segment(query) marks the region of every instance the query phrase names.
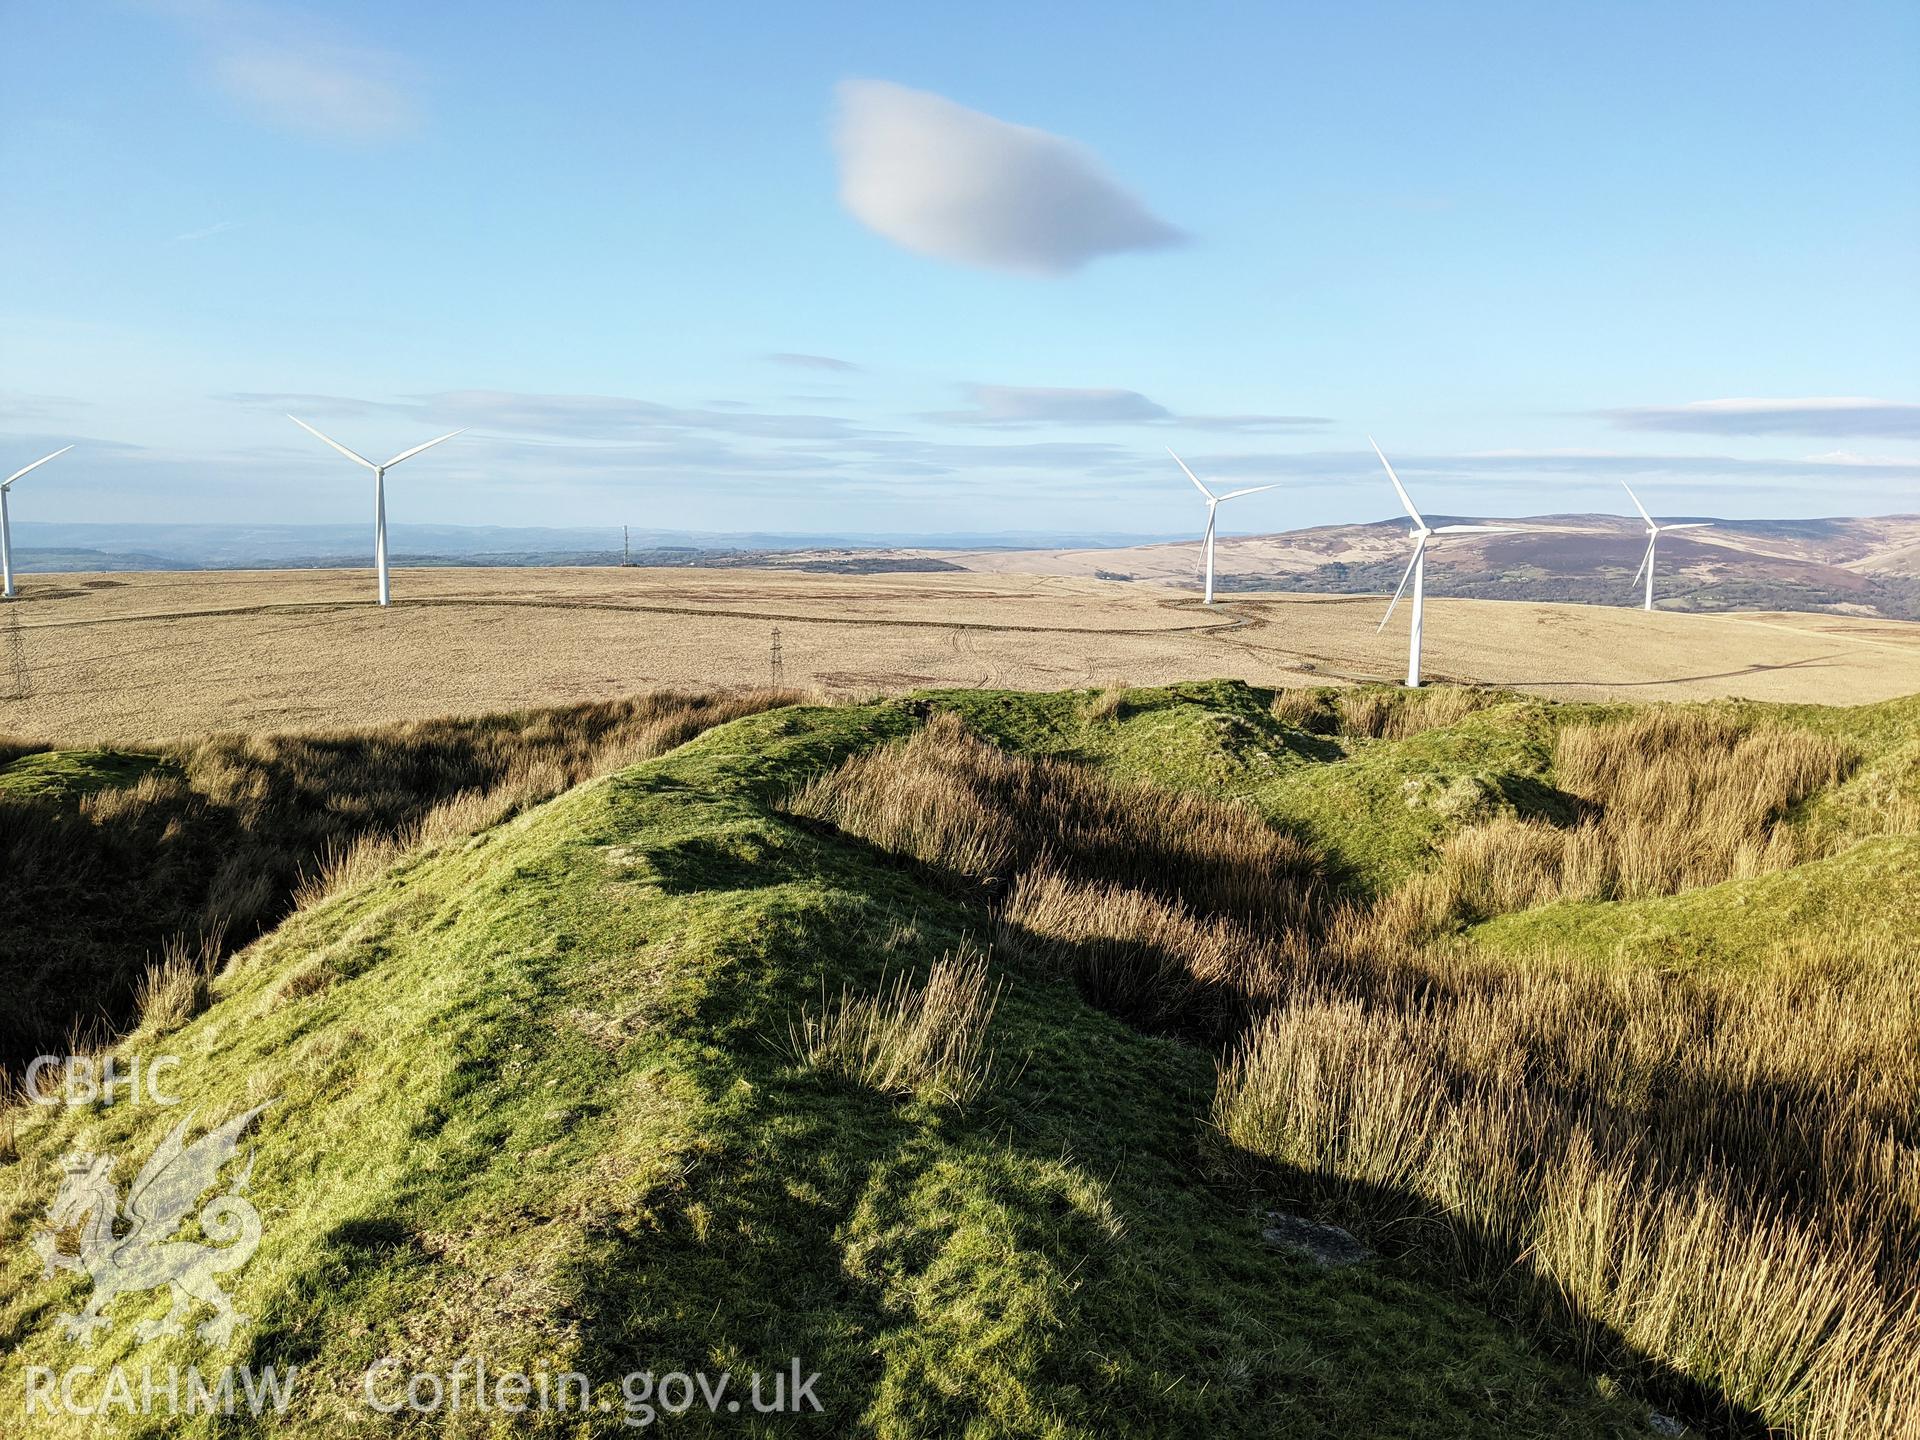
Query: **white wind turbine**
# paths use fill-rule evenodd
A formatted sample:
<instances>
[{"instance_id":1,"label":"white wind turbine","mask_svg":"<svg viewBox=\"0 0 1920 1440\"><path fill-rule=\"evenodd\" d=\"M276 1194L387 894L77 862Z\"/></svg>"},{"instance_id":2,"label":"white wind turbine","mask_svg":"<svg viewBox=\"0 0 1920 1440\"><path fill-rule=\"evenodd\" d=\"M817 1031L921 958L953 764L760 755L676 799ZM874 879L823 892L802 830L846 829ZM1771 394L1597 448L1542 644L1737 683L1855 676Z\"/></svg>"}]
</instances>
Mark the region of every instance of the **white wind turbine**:
<instances>
[{"instance_id":1,"label":"white wind turbine","mask_svg":"<svg viewBox=\"0 0 1920 1440\"><path fill-rule=\"evenodd\" d=\"M1410 537L1415 540L1414 553L1386 613L1376 631L1383 630L1407 585L1409 577L1413 582L1411 631L1407 688L1418 688L1421 683L1420 667L1423 632L1424 586L1424 557L1427 544L1432 535L1463 533L1514 533L1523 527L1459 524L1429 527L1419 513L1378 445L1369 436L1369 442L1381 460L1401 502L1415 525Z\"/></svg>"},{"instance_id":2,"label":"white wind turbine","mask_svg":"<svg viewBox=\"0 0 1920 1440\"><path fill-rule=\"evenodd\" d=\"M29 472L74 448L71 444L22 468L0 482L0 598L13 598L16 593L13 580L8 502L12 485Z\"/></svg>"},{"instance_id":3,"label":"white wind turbine","mask_svg":"<svg viewBox=\"0 0 1920 1440\"><path fill-rule=\"evenodd\" d=\"M378 605L390 605L386 520L384 497L384 476L387 469L465 431L464 427L409 449L381 464L373 463L294 416L287 415L290 420L348 458L373 471L375 476L375 560L377 575Z\"/></svg>"},{"instance_id":4,"label":"white wind turbine","mask_svg":"<svg viewBox=\"0 0 1920 1440\"><path fill-rule=\"evenodd\" d=\"M1228 492L1217 496L1206 487L1169 447L1168 453L1206 499L1208 507L1206 528L1204 538L1205 574L1205 587L1204 604L1211 606L1214 602L1214 586L1216 515L1218 505L1227 500L1276 488L1278 482Z\"/></svg>"},{"instance_id":5,"label":"white wind turbine","mask_svg":"<svg viewBox=\"0 0 1920 1440\"><path fill-rule=\"evenodd\" d=\"M1648 527L1649 542L1639 569L1635 572L1634 581L1639 581L1643 570L1645 574L1645 590L1644 609L1650 612L1654 609L1653 588L1655 551L1658 535L1670 531L1691 528L1707 528L1711 522L1688 522L1665 525L1658 525L1647 512L1630 487L1623 481L1623 485Z\"/></svg>"}]
</instances>

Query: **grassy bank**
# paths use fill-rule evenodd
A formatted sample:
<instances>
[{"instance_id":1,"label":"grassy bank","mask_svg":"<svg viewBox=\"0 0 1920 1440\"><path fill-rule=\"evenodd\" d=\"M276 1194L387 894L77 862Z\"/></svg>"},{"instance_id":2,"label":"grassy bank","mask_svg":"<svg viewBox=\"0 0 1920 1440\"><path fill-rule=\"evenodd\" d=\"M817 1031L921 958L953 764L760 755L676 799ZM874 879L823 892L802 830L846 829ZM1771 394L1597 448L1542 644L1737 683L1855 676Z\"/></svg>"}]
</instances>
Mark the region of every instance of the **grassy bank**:
<instances>
[{"instance_id":1,"label":"grassy bank","mask_svg":"<svg viewBox=\"0 0 1920 1440\"><path fill-rule=\"evenodd\" d=\"M182 1055L179 1089L210 1120L263 1103L252 1182L265 1236L234 1297L257 1320L233 1356L303 1369L301 1404L275 1434L353 1435L358 1378L379 1355L442 1370L469 1352L500 1368L775 1370L797 1353L822 1374L823 1430L888 1434L1641 1435L1651 1403L1718 1433L1909 1434L1920 1407L1920 1160L1920 959L1897 921L1910 904L1913 701L1849 712L1724 705L1649 712L1447 691L1268 694L1226 684L1033 696L981 691L747 715L550 801L421 831L348 866L199 988L156 1000L125 1051ZM145 1156L178 1116L126 1108L12 1112L12 1159L0 1171L0 1384L73 1358L54 1321L86 1295L83 1281L41 1282L27 1245L73 1145ZM1375 1262L1331 1269L1265 1239L1270 1209L1345 1224L1382 1252ZM86 1359L185 1363L197 1345L135 1341L122 1323Z\"/></svg>"}]
</instances>

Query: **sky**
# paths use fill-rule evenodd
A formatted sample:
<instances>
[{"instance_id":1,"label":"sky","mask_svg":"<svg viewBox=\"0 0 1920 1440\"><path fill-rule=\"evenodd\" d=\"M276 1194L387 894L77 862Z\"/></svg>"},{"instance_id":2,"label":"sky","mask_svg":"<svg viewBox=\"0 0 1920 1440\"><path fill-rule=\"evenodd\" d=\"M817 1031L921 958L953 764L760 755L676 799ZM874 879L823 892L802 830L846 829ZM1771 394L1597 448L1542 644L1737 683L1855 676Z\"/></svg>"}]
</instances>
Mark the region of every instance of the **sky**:
<instances>
[{"instance_id":1,"label":"sky","mask_svg":"<svg viewBox=\"0 0 1920 1440\"><path fill-rule=\"evenodd\" d=\"M1222 509L1222 530L1250 533L1399 514L1367 437L1375 437L1427 512L1485 516L1628 510L1625 479L1657 515L1794 516L1920 512L1920 6L1863 4L970 4L336 3L301 7L269 0L0 0L0 458L8 471L68 442L76 449L15 487L15 521L341 523L370 508L370 477L287 421L291 412L375 461L468 426L388 477L394 521L873 534L1017 531L1181 533L1205 518L1169 447L1218 488L1280 482Z\"/></svg>"}]
</instances>

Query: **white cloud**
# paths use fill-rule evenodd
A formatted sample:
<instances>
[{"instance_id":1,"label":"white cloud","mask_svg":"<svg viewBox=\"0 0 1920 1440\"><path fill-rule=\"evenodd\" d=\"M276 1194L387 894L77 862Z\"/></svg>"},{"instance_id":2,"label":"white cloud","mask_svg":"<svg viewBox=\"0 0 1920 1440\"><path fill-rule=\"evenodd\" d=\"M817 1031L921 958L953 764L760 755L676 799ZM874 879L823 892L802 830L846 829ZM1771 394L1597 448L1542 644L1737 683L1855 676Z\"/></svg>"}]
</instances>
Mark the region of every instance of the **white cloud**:
<instances>
[{"instance_id":1,"label":"white cloud","mask_svg":"<svg viewBox=\"0 0 1920 1440\"><path fill-rule=\"evenodd\" d=\"M835 140L840 166L840 199L852 215L878 234L914 252L972 266L1040 276L1065 275L1102 254L1171 246L1186 238L1109 178L1097 158L1081 145L1043 131L1004 122L930 93L880 81L843 81Z\"/></svg>"},{"instance_id":2,"label":"white cloud","mask_svg":"<svg viewBox=\"0 0 1920 1440\"><path fill-rule=\"evenodd\" d=\"M145 7L193 32L204 46L204 63L218 87L266 122L318 137L368 143L415 129L420 116L410 93L411 76L398 56L342 38L325 19L252 0L144 0Z\"/></svg>"},{"instance_id":3,"label":"white cloud","mask_svg":"<svg viewBox=\"0 0 1920 1440\"><path fill-rule=\"evenodd\" d=\"M251 40L225 47L214 57L214 70L224 89L265 119L305 133L328 138L370 141L411 130L417 122L416 108L401 86L396 61L383 53L331 45L291 44L280 41Z\"/></svg>"},{"instance_id":4,"label":"white cloud","mask_svg":"<svg viewBox=\"0 0 1920 1440\"><path fill-rule=\"evenodd\" d=\"M1855 397L1808 397L1804 398L1732 398L1691 402L1677 405L1631 407L1593 412L1619 428L1735 435L1789 434L1898 436L1920 438L1920 404Z\"/></svg>"}]
</instances>

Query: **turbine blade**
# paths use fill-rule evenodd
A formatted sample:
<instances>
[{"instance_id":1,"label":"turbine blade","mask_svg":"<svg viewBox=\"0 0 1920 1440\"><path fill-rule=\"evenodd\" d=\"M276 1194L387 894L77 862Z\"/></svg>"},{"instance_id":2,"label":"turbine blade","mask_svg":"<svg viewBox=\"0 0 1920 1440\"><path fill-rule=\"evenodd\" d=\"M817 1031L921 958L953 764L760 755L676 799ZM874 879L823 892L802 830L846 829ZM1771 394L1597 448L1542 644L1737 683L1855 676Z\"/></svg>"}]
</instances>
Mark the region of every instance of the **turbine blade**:
<instances>
[{"instance_id":1,"label":"turbine blade","mask_svg":"<svg viewBox=\"0 0 1920 1440\"><path fill-rule=\"evenodd\" d=\"M74 448L71 444L26 466L7 477L4 481L0 481L0 488L10 487L14 482L31 471Z\"/></svg>"},{"instance_id":2,"label":"turbine blade","mask_svg":"<svg viewBox=\"0 0 1920 1440\"><path fill-rule=\"evenodd\" d=\"M1659 527L1662 532L1691 528L1709 528L1712 522L1683 522L1685 523L1672 524Z\"/></svg>"},{"instance_id":3,"label":"turbine blade","mask_svg":"<svg viewBox=\"0 0 1920 1440\"><path fill-rule=\"evenodd\" d=\"M1279 481L1269 484L1245 488L1222 494L1217 498L1221 501L1270 490L1279 487Z\"/></svg>"},{"instance_id":4,"label":"turbine blade","mask_svg":"<svg viewBox=\"0 0 1920 1440\"><path fill-rule=\"evenodd\" d=\"M372 462L324 434L305 422L289 414L287 418L340 453L366 468L374 470L379 469Z\"/></svg>"},{"instance_id":5,"label":"turbine blade","mask_svg":"<svg viewBox=\"0 0 1920 1440\"><path fill-rule=\"evenodd\" d=\"M441 436L405 451L389 460L384 468L389 468L434 446L465 432L468 427L457 430Z\"/></svg>"},{"instance_id":6,"label":"turbine blade","mask_svg":"<svg viewBox=\"0 0 1920 1440\"><path fill-rule=\"evenodd\" d=\"M1638 584L1652 558L1654 551L1654 541L1650 539L1648 546L1630 584Z\"/></svg>"},{"instance_id":7,"label":"turbine blade","mask_svg":"<svg viewBox=\"0 0 1920 1440\"><path fill-rule=\"evenodd\" d=\"M1198 490L1211 501L1217 499L1169 446L1167 451Z\"/></svg>"},{"instance_id":8,"label":"turbine blade","mask_svg":"<svg viewBox=\"0 0 1920 1440\"><path fill-rule=\"evenodd\" d=\"M1654 523L1645 508L1638 500L1637 496L1623 479L1623 488L1626 489L1636 508L1643 518L1651 527Z\"/></svg>"},{"instance_id":9,"label":"turbine blade","mask_svg":"<svg viewBox=\"0 0 1920 1440\"><path fill-rule=\"evenodd\" d=\"M1427 528L1426 523L1414 506L1407 492L1376 442L1369 436L1369 443L1375 450L1387 472L1397 494L1408 513L1422 529Z\"/></svg>"},{"instance_id":10,"label":"turbine blade","mask_svg":"<svg viewBox=\"0 0 1920 1440\"><path fill-rule=\"evenodd\" d=\"M1424 548L1424 538L1416 545L1414 553L1390 602L1389 608L1382 620L1376 628L1376 633L1380 632L1391 618L1393 611L1402 595Z\"/></svg>"}]
</instances>

